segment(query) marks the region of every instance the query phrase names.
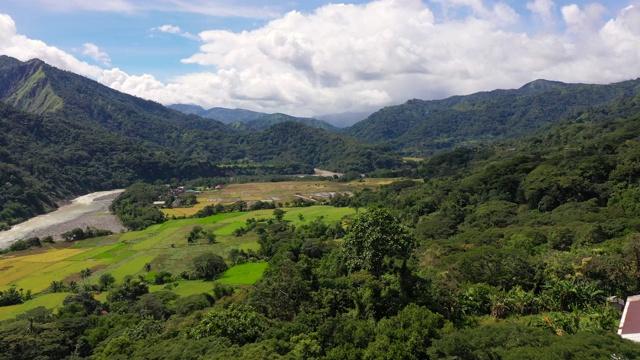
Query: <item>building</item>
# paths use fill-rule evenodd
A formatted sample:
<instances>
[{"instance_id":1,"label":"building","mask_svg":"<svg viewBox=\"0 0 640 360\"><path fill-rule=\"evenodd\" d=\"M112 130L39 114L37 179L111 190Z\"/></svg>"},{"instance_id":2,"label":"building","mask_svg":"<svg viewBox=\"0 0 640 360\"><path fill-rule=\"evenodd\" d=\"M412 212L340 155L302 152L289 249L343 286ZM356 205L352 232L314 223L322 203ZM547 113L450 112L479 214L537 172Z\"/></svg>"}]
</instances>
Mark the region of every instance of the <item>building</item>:
<instances>
[{"instance_id":1,"label":"building","mask_svg":"<svg viewBox=\"0 0 640 360\"><path fill-rule=\"evenodd\" d=\"M635 295L627 298L624 308L618 331L618 334L622 337L636 342L640 342L640 295Z\"/></svg>"}]
</instances>

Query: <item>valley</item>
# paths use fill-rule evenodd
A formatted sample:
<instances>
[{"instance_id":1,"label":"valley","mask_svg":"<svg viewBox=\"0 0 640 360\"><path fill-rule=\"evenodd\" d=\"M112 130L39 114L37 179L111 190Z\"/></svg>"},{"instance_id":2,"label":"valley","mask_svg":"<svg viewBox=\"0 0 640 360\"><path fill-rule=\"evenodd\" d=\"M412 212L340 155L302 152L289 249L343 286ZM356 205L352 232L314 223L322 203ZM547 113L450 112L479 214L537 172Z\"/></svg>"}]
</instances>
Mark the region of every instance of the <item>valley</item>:
<instances>
[{"instance_id":1,"label":"valley","mask_svg":"<svg viewBox=\"0 0 640 360\"><path fill-rule=\"evenodd\" d=\"M24 62L4 56L0 58L0 220L2 242L18 240L0 257L0 359L42 358L135 359L261 358L286 359L435 359L640 358L640 345L617 335L622 313L609 303L640 293L640 81L635 79L604 85L537 80L515 89L490 91L438 100L411 99L400 105L384 107L351 127L329 130L308 119L235 110L178 107L181 112L114 90L36 59ZM110 234L80 231L92 219L106 218L107 203L125 230ZM66 235L66 241L51 242L35 227L52 223L51 217L81 228ZM79 196L81 200L57 210L59 204ZM28 232L22 224L30 218L36 225ZM313 177L319 168L330 171ZM224 122L210 114L224 114Z\"/></svg>"}]
</instances>

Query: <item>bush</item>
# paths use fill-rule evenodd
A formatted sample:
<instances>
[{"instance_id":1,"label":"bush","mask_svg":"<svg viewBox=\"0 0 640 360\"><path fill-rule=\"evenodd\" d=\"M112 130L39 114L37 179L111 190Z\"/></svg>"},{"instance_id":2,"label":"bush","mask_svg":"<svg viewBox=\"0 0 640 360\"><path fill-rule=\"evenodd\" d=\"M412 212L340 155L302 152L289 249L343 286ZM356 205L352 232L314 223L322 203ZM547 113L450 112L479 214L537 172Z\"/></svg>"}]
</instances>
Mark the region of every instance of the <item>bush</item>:
<instances>
[{"instance_id":1,"label":"bush","mask_svg":"<svg viewBox=\"0 0 640 360\"><path fill-rule=\"evenodd\" d=\"M161 271L156 274L156 275L154 279L154 284L157 285L161 285L169 283L173 281L173 277L171 273L166 271Z\"/></svg>"},{"instance_id":2,"label":"bush","mask_svg":"<svg viewBox=\"0 0 640 360\"><path fill-rule=\"evenodd\" d=\"M201 294L197 294L189 296L178 299L175 303L175 307L176 313L182 316L186 316L196 311L204 309L213 305L205 295Z\"/></svg>"},{"instance_id":3,"label":"bush","mask_svg":"<svg viewBox=\"0 0 640 360\"><path fill-rule=\"evenodd\" d=\"M229 268L225 261L222 257L216 254L210 253L206 253L196 257L193 261L195 270L195 274L198 278L208 280L212 280L222 274L226 270Z\"/></svg>"}]
</instances>

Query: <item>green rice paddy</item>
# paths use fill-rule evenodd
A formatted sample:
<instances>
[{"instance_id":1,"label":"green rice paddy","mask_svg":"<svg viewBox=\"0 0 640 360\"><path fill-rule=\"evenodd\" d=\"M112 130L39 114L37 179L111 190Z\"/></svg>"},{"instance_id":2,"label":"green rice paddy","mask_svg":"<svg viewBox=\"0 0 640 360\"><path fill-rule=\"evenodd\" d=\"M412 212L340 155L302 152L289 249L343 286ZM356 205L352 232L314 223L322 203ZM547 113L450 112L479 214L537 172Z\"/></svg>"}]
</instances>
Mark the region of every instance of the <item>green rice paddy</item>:
<instances>
[{"instance_id":1,"label":"green rice paddy","mask_svg":"<svg viewBox=\"0 0 640 360\"><path fill-rule=\"evenodd\" d=\"M36 297L24 304L0 308L0 320L11 318L18 314L38 306L53 308L61 305L62 301L68 294L51 294L46 292L52 281L97 283L100 276L105 273L111 273L119 282L127 276L152 276L145 271L145 265L150 263L152 272L167 271L177 278L183 272L192 270L193 258L205 252L214 252L224 257L233 248L258 251L259 247L255 233L248 233L242 236L233 235L234 230L246 226L247 218L264 219L273 218L273 210L260 210L249 212L239 212L219 214L207 218L170 220L162 224L152 226L145 230L112 235L70 244L49 244L40 249L8 254L0 259L0 291L14 286L19 289L31 290ZM285 220L296 226L321 218L325 222L337 221L355 213L355 209L324 206L314 206L302 208L285 208ZM246 285L252 284L259 280L267 267L267 262L236 265L226 271L218 281L231 284ZM182 296L210 292L213 286L212 282L179 280L172 291ZM186 237L196 224L208 231L213 231L217 236L217 244L187 244ZM85 268L92 269L92 275L83 281L78 273ZM165 285L150 285L150 291L161 291ZM103 301L107 296L103 293L96 297Z\"/></svg>"},{"instance_id":2,"label":"green rice paddy","mask_svg":"<svg viewBox=\"0 0 640 360\"><path fill-rule=\"evenodd\" d=\"M268 265L265 261L260 263L248 263L237 265L231 268L224 273L222 277L217 280L220 282L235 284L253 284L261 278Z\"/></svg>"}]
</instances>

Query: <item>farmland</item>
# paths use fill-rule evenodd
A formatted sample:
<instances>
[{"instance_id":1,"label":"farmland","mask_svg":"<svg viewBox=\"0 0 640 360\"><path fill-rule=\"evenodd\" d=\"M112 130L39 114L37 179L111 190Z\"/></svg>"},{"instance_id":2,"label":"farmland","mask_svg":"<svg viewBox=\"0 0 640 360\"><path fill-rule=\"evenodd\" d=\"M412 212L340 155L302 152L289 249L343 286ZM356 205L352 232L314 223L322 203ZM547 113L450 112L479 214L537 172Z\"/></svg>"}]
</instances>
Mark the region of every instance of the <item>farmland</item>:
<instances>
[{"instance_id":1,"label":"farmland","mask_svg":"<svg viewBox=\"0 0 640 360\"><path fill-rule=\"evenodd\" d=\"M206 206L218 203L228 204L238 201L264 201L280 203L287 203L299 197L310 199L319 199L326 198L332 193L347 194L356 192L365 188L375 189L382 185L387 184L398 179L372 178L365 178L358 181L346 182L308 181L299 181L235 184L231 184L220 190L205 191L197 194L198 204L192 207L186 208L162 209L164 215L180 217L192 215Z\"/></svg>"},{"instance_id":2,"label":"farmland","mask_svg":"<svg viewBox=\"0 0 640 360\"><path fill-rule=\"evenodd\" d=\"M61 305L64 294L51 294L47 292L51 282L56 281L96 284L102 274L109 273L119 282L129 275L136 276L141 275L151 279L159 271L168 271L174 276L173 291L179 295L186 296L212 290L212 283L199 280L185 280L178 277L181 273L191 271L194 257L211 251L224 257L233 249L257 251L260 247L255 233L250 232L240 236L233 235L234 230L245 226L248 219L264 219L273 218L273 210L257 210L259 211L224 213L204 218L171 220L140 231L121 233L74 243L64 243L48 244L38 249L9 254L0 259L0 291L14 287L18 289L31 290L35 298L20 305L0 308L0 321L38 306L53 308ZM337 221L354 213L355 209L324 206L312 206L297 208L285 208L284 220L288 223L298 226L320 218L326 222ZM252 284L259 279L266 268L266 263L243 263L229 269L218 281L238 285ZM216 236L216 244L195 243L189 245L186 240L189 233L197 225L208 231L213 231ZM93 274L85 279L81 279L79 272L88 268ZM150 285L150 291L163 290L164 285ZM150 264L150 274L145 271L145 264ZM227 191L232 194L236 191L233 187ZM104 293L97 297L103 301ZM254 183L244 187L254 188ZM247 193L255 190L239 190Z\"/></svg>"}]
</instances>

